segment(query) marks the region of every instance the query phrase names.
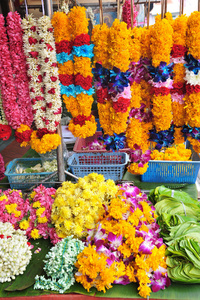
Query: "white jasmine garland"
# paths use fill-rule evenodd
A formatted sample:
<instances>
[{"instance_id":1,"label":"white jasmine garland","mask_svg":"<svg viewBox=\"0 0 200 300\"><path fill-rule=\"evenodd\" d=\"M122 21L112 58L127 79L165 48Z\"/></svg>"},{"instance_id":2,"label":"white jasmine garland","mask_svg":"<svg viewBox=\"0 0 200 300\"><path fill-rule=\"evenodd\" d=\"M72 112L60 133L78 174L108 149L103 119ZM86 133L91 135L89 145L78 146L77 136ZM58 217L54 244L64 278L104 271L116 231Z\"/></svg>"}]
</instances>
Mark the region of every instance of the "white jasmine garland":
<instances>
[{"instance_id":1,"label":"white jasmine garland","mask_svg":"<svg viewBox=\"0 0 200 300\"><path fill-rule=\"evenodd\" d=\"M52 247L46 257L44 269L46 273L49 278L47 279L43 276L36 276L36 282L33 289L42 289L58 291L60 293L64 293L68 289L75 283L74 272L75 274L75 268L74 264L77 260L77 255L84 250L84 243L77 239L74 239L71 235L56 244L53 248Z\"/></svg>"},{"instance_id":2,"label":"white jasmine garland","mask_svg":"<svg viewBox=\"0 0 200 300\"><path fill-rule=\"evenodd\" d=\"M12 224L8 222L4 223L0 222L0 283L10 281L20 274L23 274L26 268L30 261L32 254L30 247L27 243L28 241L24 231L20 230L15 230L12 225Z\"/></svg>"},{"instance_id":3,"label":"white jasmine garland","mask_svg":"<svg viewBox=\"0 0 200 300\"><path fill-rule=\"evenodd\" d=\"M46 109L45 114L46 124L45 128L46 128L50 131L54 131L57 127L61 120L61 97L60 92L59 77L57 63L56 55L55 44L53 33L53 29L50 18L48 16L44 16L38 19L38 30L40 38L39 50L41 61L41 69L43 77L43 82L45 86L45 100L46 104L45 109Z\"/></svg>"},{"instance_id":4,"label":"white jasmine garland","mask_svg":"<svg viewBox=\"0 0 200 300\"><path fill-rule=\"evenodd\" d=\"M22 27L24 31L23 38L24 46L24 50L26 57L28 68L27 72L30 79L29 86L30 95L33 109L34 117L34 121L37 129L46 127L44 121L45 115L45 111L42 110L42 107L45 107L45 101L43 92L44 84L42 80L41 64L39 54L39 44L40 38L38 32L37 21L32 15L28 15L28 17L22 20Z\"/></svg>"},{"instance_id":5,"label":"white jasmine garland","mask_svg":"<svg viewBox=\"0 0 200 300\"><path fill-rule=\"evenodd\" d=\"M194 85L200 85L200 73L199 71L197 75L195 75L193 71L189 71L187 68L185 71L186 75L184 79L185 79L187 84Z\"/></svg>"}]
</instances>

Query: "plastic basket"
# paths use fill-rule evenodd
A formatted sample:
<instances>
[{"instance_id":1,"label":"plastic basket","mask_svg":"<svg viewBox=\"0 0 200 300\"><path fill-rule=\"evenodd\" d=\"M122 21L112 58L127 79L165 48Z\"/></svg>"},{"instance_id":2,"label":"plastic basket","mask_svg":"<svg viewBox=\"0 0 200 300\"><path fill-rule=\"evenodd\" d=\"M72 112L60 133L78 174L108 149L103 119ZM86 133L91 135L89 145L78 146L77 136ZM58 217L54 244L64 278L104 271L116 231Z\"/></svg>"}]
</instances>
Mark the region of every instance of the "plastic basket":
<instances>
[{"instance_id":1,"label":"plastic basket","mask_svg":"<svg viewBox=\"0 0 200 300\"><path fill-rule=\"evenodd\" d=\"M105 179L110 179L117 180L122 179L126 164L128 163L128 157L127 153L118 152L116 153L76 153L71 156L68 160L68 164L72 173L78 177L83 177L93 172L104 175Z\"/></svg>"},{"instance_id":2,"label":"plastic basket","mask_svg":"<svg viewBox=\"0 0 200 300\"><path fill-rule=\"evenodd\" d=\"M50 172L30 173L23 173L19 174L15 171L17 166L19 166L23 168L28 168L33 167L37 164L42 164L42 159L40 158L18 158L13 160L7 165L6 172L4 173L8 178L8 180L10 184L10 188L13 189L26 189L32 187L36 182L40 182L53 173L54 172ZM48 187L52 187L54 186L53 182L57 180L57 175L56 175L52 177L52 178L48 180L48 183L43 183L44 186Z\"/></svg>"},{"instance_id":3,"label":"plastic basket","mask_svg":"<svg viewBox=\"0 0 200 300\"><path fill-rule=\"evenodd\" d=\"M147 182L178 183L195 183L196 181L200 165L200 161L151 161L151 160L148 162L149 166L146 172L142 175L141 174L141 179L143 182Z\"/></svg>"},{"instance_id":4,"label":"plastic basket","mask_svg":"<svg viewBox=\"0 0 200 300\"><path fill-rule=\"evenodd\" d=\"M102 153L113 152L111 151L107 151L106 149L96 150L82 150L82 148L86 148L91 142L98 139L98 137L102 135L102 133L101 131L97 131L92 137L85 138L77 138L77 139L74 146L73 151L77 153ZM120 149L119 152L124 152L129 153L130 150L127 146L126 148Z\"/></svg>"}]
</instances>

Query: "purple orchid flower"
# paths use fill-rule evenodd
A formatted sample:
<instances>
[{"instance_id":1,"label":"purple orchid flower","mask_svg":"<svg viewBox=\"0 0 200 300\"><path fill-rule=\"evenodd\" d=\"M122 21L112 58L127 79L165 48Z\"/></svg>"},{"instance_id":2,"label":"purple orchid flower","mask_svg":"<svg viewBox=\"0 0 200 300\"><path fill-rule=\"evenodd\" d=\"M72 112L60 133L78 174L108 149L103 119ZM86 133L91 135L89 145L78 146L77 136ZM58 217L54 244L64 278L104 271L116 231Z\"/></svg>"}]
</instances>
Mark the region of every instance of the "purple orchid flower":
<instances>
[{"instance_id":1,"label":"purple orchid flower","mask_svg":"<svg viewBox=\"0 0 200 300\"><path fill-rule=\"evenodd\" d=\"M117 236L111 232L110 231L107 238L110 243L110 247L112 250L116 250L121 244L122 246L122 235Z\"/></svg>"},{"instance_id":2,"label":"purple orchid flower","mask_svg":"<svg viewBox=\"0 0 200 300\"><path fill-rule=\"evenodd\" d=\"M154 272L153 277L151 281L151 287L153 292L156 292L160 290L160 289L164 289L163 290L171 284L170 280L167 275L166 270L166 269L160 267L159 270L157 270ZM165 275L161 275L164 273L165 273Z\"/></svg>"},{"instance_id":3,"label":"purple orchid flower","mask_svg":"<svg viewBox=\"0 0 200 300\"><path fill-rule=\"evenodd\" d=\"M117 284L126 285L130 283L129 277L127 275L123 275L125 276L121 277L113 282L115 283L113 284Z\"/></svg>"}]
</instances>

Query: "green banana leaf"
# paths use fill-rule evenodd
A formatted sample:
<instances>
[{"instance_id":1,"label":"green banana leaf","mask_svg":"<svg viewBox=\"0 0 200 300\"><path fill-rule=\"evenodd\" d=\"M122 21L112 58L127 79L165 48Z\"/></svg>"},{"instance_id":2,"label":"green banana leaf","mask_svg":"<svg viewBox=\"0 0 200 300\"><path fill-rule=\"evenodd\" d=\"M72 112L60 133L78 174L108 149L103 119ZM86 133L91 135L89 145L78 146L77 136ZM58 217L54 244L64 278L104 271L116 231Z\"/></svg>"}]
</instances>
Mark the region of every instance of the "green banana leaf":
<instances>
[{"instance_id":1,"label":"green banana leaf","mask_svg":"<svg viewBox=\"0 0 200 300\"><path fill-rule=\"evenodd\" d=\"M35 277L37 274L39 275L43 273L43 268L44 264L43 261L45 257L45 256L49 251L52 246L52 245L49 240L41 239L37 239L39 240L30 240L31 244L35 246L32 250L32 257L30 262L25 271L22 275L18 275L15 280L10 282L11 283L6 283L6 285L5 290L8 291L23 290L33 285L35 281ZM34 253L37 248L41 248L41 251L38 253Z\"/></svg>"}]
</instances>

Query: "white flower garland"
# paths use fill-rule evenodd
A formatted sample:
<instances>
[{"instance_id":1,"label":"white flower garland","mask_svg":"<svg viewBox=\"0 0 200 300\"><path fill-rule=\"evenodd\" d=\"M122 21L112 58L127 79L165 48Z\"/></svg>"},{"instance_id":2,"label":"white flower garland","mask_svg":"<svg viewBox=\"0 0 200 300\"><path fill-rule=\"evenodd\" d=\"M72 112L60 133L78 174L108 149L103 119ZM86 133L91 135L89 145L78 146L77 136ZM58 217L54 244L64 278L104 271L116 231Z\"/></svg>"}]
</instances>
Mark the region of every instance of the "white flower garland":
<instances>
[{"instance_id":1,"label":"white flower garland","mask_svg":"<svg viewBox=\"0 0 200 300\"><path fill-rule=\"evenodd\" d=\"M0 124L4 125L8 125L8 122L7 122L3 107L1 95L1 91L0 94Z\"/></svg>"},{"instance_id":2,"label":"white flower garland","mask_svg":"<svg viewBox=\"0 0 200 300\"><path fill-rule=\"evenodd\" d=\"M24 46L24 50L28 66L28 70L27 72L30 79L29 86L31 100L33 109L34 119L35 124L37 129L41 128L45 128L45 112L42 107L45 107L44 86L41 69L41 64L39 54L39 43L40 39L37 26L37 21L32 15L28 15L28 17L22 20L22 27L24 31L23 38Z\"/></svg>"},{"instance_id":3,"label":"white flower garland","mask_svg":"<svg viewBox=\"0 0 200 300\"><path fill-rule=\"evenodd\" d=\"M54 131L57 127L61 120L61 111L62 113L59 79L56 55L55 44L53 33L53 29L50 18L48 16L44 16L38 19L38 31L40 38L39 50L39 54L41 59L41 69L43 77L43 82L45 86L45 97L46 107L45 116L46 128L50 131Z\"/></svg>"},{"instance_id":4,"label":"white flower garland","mask_svg":"<svg viewBox=\"0 0 200 300\"><path fill-rule=\"evenodd\" d=\"M20 230L15 230L10 222L4 223L0 222L0 281L1 283L5 282L10 281L15 278L16 275L23 274L26 268L30 261L32 254L30 247L27 243L28 241L24 231Z\"/></svg>"}]
</instances>

